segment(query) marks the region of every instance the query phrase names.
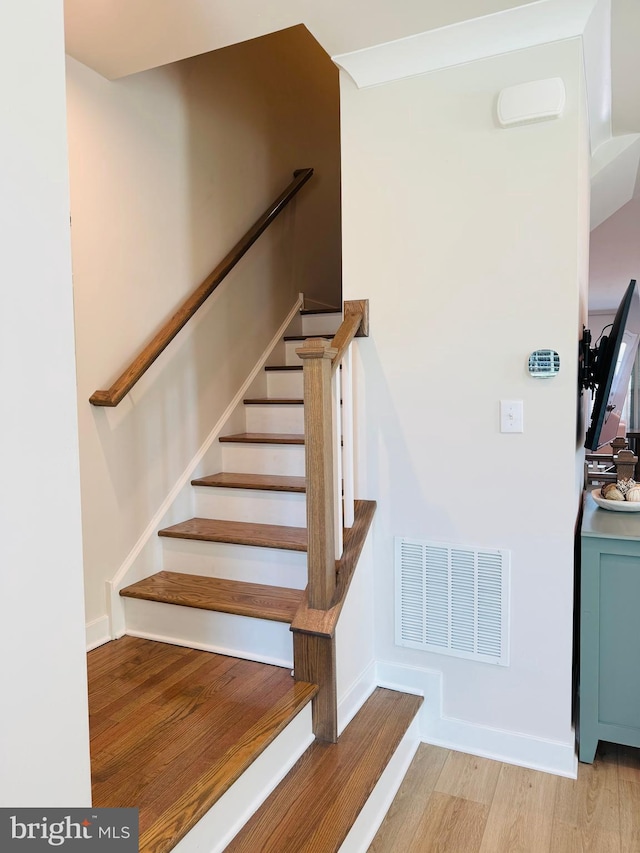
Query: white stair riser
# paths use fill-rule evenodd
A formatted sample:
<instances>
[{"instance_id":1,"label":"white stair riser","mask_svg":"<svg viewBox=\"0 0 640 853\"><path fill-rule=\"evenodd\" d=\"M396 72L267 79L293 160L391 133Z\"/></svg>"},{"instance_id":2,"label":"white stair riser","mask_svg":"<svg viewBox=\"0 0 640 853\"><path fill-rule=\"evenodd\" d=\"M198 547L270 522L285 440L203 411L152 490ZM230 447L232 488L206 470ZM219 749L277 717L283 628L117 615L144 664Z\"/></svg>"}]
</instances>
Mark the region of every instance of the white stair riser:
<instances>
[{"instance_id":1,"label":"white stair riser","mask_svg":"<svg viewBox=\"0 0 640 853\"><path fill-rule=\"evenodd\" d=\"M222 458L223 470L241 473L272 474L279 474L289 476L305 476L305 468L304 445L249 444L237 443L223 443Z\"/></svg>"},{"instance_id":2,"label":"white stair riser","mask_svg":"<svg viewBox=\"0 0 640 853\"><path fill-rule=\"evenodd\" d=\"M303 378L302 371L267 371L267 392L269 397L276 397L299 398L303 398Z\"/></svg>"},{"instance_id":3,"label":"white stair riser","mask_svg":"<svg viewBox=\"0 0 640 853\"><path fill-rule=\"evenodd\" d=\"M302 361L296 352L296 349L301 347L304 345L304 341L287 341L285 344L285 364L290 365L298 365L302 363Z\"/></svg>"},{"instance_id":4,"label":"white stair riser","mask_svg":"<svg viewBox=\"0 0 640 853\"><path fill-rule=\"evenodd\" d=\"M203 487L194 487L195 507L195 514L199 517L264 524L270 524L306 527L306 501L305 494L268 491Z\"/></svg>"},{"instance_id":5,"label":"white stair riser","mask_svg":"<svg viewBox=\"0 0 640 853\"><path fill-rule=\"evenodd\" d=\"M295 350L303 346L305 342L300 340L296 341L289 341L285 342L285 364L290 365L298 365L302 363L302 361ZM326 339L326 334L319 334L314 336L316 337L320 337L327 340L327 343L330 343L330 339Z\"/></svg>"},{"instance_id":6,"label":"white stair riser","mask_svg":"<svg viewBox=\"0 0 640 853\"><path fill-rule=\"evenodd\" d=\"M302 434L304 430L304 409L302 405L249 405L245 406L246 432L273 432Z\"/></svg>"},{"instance_id":7,"label":"white stair riser","mask_svg":"<svg viewBox=\"0 0 640 853\"><path fill-rule=\"evenodd\" d=\"M292 666L293 656L292 634L287 623L283 623L151 601L125 598L126 634L157 640L191 648L202 649L219 653L288 667Z\"/></svg>"},{"instance_id":8,"label":"white stair riser","mask_svg":"<svg viewBox=\"0 0 640 853\"><path fill-rule=\"evenodd\" d=\"M307 586L307 558L304 552L192 540L163 538L162 560L163 570L233 580L302 589Z\"/></svg>"},{"instance_id":9,"label":"white stair riser","mask_svg":"<svg viewBox=\"0 0 640 853\"><path fill-rule=\"evenodd\" d=\"M290 365L301 365L302 360L297 353L296 350L304 346L306 342L303 340L299 340L295 341L287 341L285 344L285 364ZM310 337L320 337L327 340L327 343L330 343L330 339L326 338L325 334L310 335Z\"/></svg>"},{"instance_id":10,"label":"white stair riser","mask_svg":"<svg viewBox=\"0 0 640 853\"><path fill-rule=\"evenodd\" d=\"M173 849L174 853L222 853L237 833L283 778L314 740L312 729L312 706L309 702L278 736L253 762L250 766L191 830Z\"/></svg>"},{"instance_id":11,"label":"white stair riser","mask_svg":"<svg viewBox=\"0 0 640 853\"><path fill-rule=\"evenodd\" d=\"M308 336L321 335L337 331L342 321L342 313L333 313L302 315L302 334Z\"/></svg>"}]
</instances>

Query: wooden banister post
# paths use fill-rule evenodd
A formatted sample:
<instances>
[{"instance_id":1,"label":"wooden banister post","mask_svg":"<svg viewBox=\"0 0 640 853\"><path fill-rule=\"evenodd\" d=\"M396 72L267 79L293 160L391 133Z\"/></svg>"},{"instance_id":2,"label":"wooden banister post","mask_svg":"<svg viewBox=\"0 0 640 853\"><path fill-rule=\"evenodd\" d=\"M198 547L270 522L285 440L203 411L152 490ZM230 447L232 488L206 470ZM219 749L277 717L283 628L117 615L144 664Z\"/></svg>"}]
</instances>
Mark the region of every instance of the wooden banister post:
<instances>
[{"instance_id":1,"label":"wooden banister post","mask_svg":"<svg viewBox=\"0 0 640 853\"><path fill-rule=\"evenodd\" d=\"M336 584L334 541L334 485L331 382L332 372L332 361L337 351L324 339L309 339L296 352L303 361L306 489L308 541L308 595L310 608L328 610L331 606Z\"/></svg>"}]
</instances>

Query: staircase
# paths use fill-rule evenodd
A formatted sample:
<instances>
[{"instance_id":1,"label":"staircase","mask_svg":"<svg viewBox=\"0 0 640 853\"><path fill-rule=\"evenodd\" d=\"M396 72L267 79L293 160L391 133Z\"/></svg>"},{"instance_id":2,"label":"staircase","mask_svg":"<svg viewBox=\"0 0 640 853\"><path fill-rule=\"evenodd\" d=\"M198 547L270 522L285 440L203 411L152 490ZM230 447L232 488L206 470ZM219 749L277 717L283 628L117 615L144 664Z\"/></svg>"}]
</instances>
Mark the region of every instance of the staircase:
<instances>
[{"instance_id":1,"label":"staircase","mask_svg":"<svg viewBox=\"0 0 640 853\"><path fill-rule=\"evenodd\" d=\"M294 664L291 625L307 585L306 558L307 543L305 487L303 365L295 351L309 334L316 334L320 325L321 336L330 340L340 324L341 314L323 313L302 315L302 334L286 335L280 348L285 364L266 364L260 387L266 387L266 395L243 400L245 431L220 436L223 471L194 478L196 516L158 531L163 543L163 571L120 590L125 602L127 633L207 649L291 668Z\"/></svg>"},{"instance_id":2,"label":"staircase","mask_svg":"<svg viewBox=\"0 0 640 853\"><path fill-rule=\"evenodd\" d=\"M233 429L218 438L222 470L192 479L195 516L161 529L162 570L119 590L125 605L126 634L126 653L143 655L140 670L124 659L108 665L105 650L95 650L100 688L92 729L94 761L94 806L139 805L141 829L140 850L146 853L212 851L228 850L316 851L358 850L384 813L384 794L378 794L372 815L355 827L374 791L397 787L418 741L415 720L420 698L377 689L336 742L338 732L335 627L372 521L375 503L356 500L352 525L343 532L329 606L311 606L309 591L303 364L296 351L309 336L331 341L342 317L324 312L305 314L274 352L280 363L269 363L242 403L244 431L232 417ZM162 674L186 665L203 672L214 666L215 677L198 685L187 679L163 689L150 673L146 655L154 659L163 649L180 657L162 668ZM199 737L196 767L177 743L178 732L188 733L194 723ZM164 699L145 725L138 722L140 704L157 700ZM124 702L140 693L131 712L137 734L126 733ZM313 814L319 778L323 787L323 817L310 821L304 817ZM232 842L233 837L292 765L293 769ZM257 689L263 703L248 710L245 702ZM119 777L124 745L128 745L125 777ZM260 667L241 678L240 666ZM104 709L117 708L117 723ZM339 764L345 779L334 776ZM238 731L228 732L231 718Z\"/></svg>"}]
</instances>

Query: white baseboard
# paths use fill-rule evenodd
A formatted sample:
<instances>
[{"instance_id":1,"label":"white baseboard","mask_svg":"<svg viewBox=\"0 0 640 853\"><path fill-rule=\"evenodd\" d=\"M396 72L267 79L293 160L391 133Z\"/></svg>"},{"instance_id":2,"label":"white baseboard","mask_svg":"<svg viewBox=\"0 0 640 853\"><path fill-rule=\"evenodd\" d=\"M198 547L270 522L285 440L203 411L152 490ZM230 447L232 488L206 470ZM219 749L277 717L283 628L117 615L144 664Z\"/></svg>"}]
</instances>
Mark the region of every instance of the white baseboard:
<instances>
[{"instance_id":1,"label":"white baseboard","mask_svg":"<svg viewBox=\"0 0 640 853\"><path fill-rule=\"evenodd\" d=\"M424 742L491 759L569 778L577 778L577 757L574 743L568 744L528 735L477 725L458 719L442 717L436 730L421 737Z\"/></svg>"},{"instance_id":2,"label":"white baseboard","mask_svg":"<svg viewBox=\"0 0 640 853\"><path fill-rule=\"evenodd\" d=\"M299 313L302 302L301 293L294 305L264 351L262 355L203 443L178 479L117 571L112 580L107 582L110 615L110 636L114 638L121 636L124 631L124 609L118 593L119 589L126 585L126 577L151 539L155 537L172 505L179 495L182 489L188 486L195 470L211 446L221 433L226 423L245 396L250 386L266 362L269 355L278 342L282 338L291 322Z\"/></svg>"},{"instance_id":3,"label":"white baseboard","mask_svg":"<svg viewBox=\"0 0 640 853\"><path fill-rule=\"evenodd\" d=\"M173 849L177 853L221 853L251 816L276 787L314 740L311 719L311 707L310 702L251 765L236 782Z\"/></svg>"},{"instance_id":4,"label":"white baseboard","mask_svg":"<svg viewBox=\"0 0 640 853\"><path fill-rule=\"evenodd\" d=\"M382 822L401 784L415 754L420 742L418 718L416 717L407 731L354 823L340 848L338 853L366 853Z\"/></svg>"},{"instance_id":5,"label":"white baseboard","mask_svg":"<svg viewBox=\"0 0 640 853\"><path fill-rule=\"evenodd\" d=\"M339 700L338 707L338 734L340 735L375 689L377 685L376 678L376 664L373 660L357 680Z\"/></svg>"},{"instance_id":6,"label":"white baseboard","mask_svg":"<svg viewBox=\"0 0 640 853\"><path fill-rule=\"evenodd\" d=\"M107 615L104 616L87 623L85 627L86 631L86 643L87 651L90 651L112 639L109 626L109 620Z\"/></svg>"},{"instance_id":7,"label":"white baseboard","mask_svg":"<svg viewBox=\"0 0 640 853\"><path fill-rule=\"evenodd\" d=\"M425 696L425 702L420 713L420 735L423 742L499 761L570 778L577 778L577 756L574 742L565 743L522 733L495 728L445 716L442 712L442 674L434 670L377 661L377 685Z\"/></svg>"}]
</instances>

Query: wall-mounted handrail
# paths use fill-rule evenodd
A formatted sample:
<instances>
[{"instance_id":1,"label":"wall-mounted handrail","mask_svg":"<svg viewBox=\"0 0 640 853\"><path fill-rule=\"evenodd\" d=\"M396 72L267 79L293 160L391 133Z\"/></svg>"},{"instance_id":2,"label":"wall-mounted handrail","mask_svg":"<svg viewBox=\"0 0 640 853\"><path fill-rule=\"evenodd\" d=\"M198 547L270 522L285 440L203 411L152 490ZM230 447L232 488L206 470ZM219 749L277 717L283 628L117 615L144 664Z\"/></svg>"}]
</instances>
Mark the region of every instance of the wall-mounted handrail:
<instances>
[{"instance_id":1,"label":"wall-mounted handrail","mask_svg":"<svg viewBox=\"0 0 640 853\"><path fill-rule=\"evenodd\" d=\"M116 407L136 383L228 274L253 244L297 193L313 174L312 167L294 171L294 179L222 260L205 280L182 304L174 314L136 357L108 390L96 390L90 398L90 404L97 406Z\"/></svg>"}]
</instances>

